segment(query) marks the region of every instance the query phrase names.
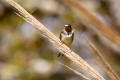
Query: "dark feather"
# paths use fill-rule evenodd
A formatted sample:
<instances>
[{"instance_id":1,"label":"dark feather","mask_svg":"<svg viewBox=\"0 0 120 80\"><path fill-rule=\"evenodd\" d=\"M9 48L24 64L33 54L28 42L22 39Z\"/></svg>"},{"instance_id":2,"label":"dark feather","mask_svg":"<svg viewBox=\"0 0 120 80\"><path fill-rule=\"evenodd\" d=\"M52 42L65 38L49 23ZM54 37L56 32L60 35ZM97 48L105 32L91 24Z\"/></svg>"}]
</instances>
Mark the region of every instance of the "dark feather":
<instances>
[{"instance_id":1,"label":"dark feather","mask_svg":"<svg viewBox=\"0 0 120 80\"><path fill-rule=\"evenodd\" d=\"M74 38L74 33L73 31L72 38L72 42Z\"/></svg>"}]
</instances>

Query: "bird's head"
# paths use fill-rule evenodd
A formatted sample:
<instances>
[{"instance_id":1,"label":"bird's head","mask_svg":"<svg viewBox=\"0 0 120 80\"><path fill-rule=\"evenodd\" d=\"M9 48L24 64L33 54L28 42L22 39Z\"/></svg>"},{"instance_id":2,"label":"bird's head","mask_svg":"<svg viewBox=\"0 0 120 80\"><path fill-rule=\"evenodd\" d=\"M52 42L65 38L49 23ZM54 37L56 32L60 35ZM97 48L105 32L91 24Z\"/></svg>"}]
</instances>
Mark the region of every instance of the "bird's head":
<instances>
[{"instance_id":1,"label":"bird's head","mask_svg":"<svg viewBox=\"0 0 120 80\"><path fill-rule=\"evenodd\" d=\"M72 30L72 28L70 24L66 24L65 26L64 24L64 30L68 32L71 32Z\"/></svg>"}]
</instances>

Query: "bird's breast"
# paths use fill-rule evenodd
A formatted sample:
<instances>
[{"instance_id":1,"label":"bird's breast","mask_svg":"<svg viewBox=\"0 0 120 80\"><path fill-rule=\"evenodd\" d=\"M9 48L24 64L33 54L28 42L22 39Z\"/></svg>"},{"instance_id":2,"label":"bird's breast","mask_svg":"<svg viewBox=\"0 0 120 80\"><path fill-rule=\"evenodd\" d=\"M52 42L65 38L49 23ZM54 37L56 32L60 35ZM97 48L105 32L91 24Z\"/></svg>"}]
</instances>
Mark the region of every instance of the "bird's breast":
<instances>
[{"instance_id":1,"label":"bird's breast","mask_svg":"<svg viewBox=\"0 0 120 80\"><path fill-rule=\"evenodd\" d=\"M72 40L72 36L70 36L66 35L68 36L63 36L62 41L68 46L70 46L72 42L73 38Z\"/></svg>"}]
</instances>

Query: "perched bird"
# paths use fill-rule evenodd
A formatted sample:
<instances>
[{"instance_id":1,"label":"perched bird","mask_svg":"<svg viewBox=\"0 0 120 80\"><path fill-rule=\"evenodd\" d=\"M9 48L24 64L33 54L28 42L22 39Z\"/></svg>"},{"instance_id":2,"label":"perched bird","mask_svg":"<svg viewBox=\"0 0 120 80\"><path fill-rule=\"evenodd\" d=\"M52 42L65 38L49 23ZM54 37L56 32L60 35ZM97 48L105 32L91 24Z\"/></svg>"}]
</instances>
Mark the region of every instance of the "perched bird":
<instances>
[{"instance_id":1,"label":"perched bird","mask_svg":"<svg viewBox=\"0 0 120 80\"><path fill-rule=\"evenodd\" d=\"M64 24L64 28L61 32L60 35L59 39L60 37L61 42L62 42L68 46L68 47L72 44L74 37L74 31L72 30L72 26L70 24L66 24L65 26ZM58 58L61 54L60 52L58 55ZM63 54L62 53L62 55L63 55Z\"/></svg>"}]
</instances>

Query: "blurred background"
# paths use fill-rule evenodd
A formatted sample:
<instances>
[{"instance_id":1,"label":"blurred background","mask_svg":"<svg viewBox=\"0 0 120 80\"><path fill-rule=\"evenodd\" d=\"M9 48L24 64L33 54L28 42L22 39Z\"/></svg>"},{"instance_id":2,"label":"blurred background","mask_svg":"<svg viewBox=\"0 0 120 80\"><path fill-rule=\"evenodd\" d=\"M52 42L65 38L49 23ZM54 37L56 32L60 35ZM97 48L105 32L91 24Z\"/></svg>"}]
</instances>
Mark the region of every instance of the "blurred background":
<instances>
[{"instance_id":1,"label":"blurred background","mask_svg":"<svg viewBox=\"0 0 120 80\"><path fill-rule=\"evenodd\" d=\"M0 80L84 80L83 78L77 75L67 68L59 63L60 59L63 59L57 57L58 50L49 42L47 38L46 38L40 34L39 30L36 29L30 24L25 21L20 17L15 14L19 12L9 5L4 3L0 1ZM119 76L120 76L120 51L111 44L113 43L108 43L103 37L102 35L98 35L96 29L94 29L94 24L90 23L88 18L79 11L77 9L73 8L71 4L66 4L64 1L60 0L14 0L17 2L42 23L52 32L58 37L59 37L60 32L65 24L70 24L72 25L75 32L75 37L74 41L71 46L71 49L77 53L105 78L107 80L111 80L100 61L94 53L90 48L87 43L83 36L85 36L96 45L97 48L102 52L104 56L109 62L112 67ZM106 24L115 27L111 27L113 28L118 32L120 32L120 11L119 9L120 1L116 0L76 0L83 6L92 13L96 15L96 17Z\"/></svg>"}]
</instances>

